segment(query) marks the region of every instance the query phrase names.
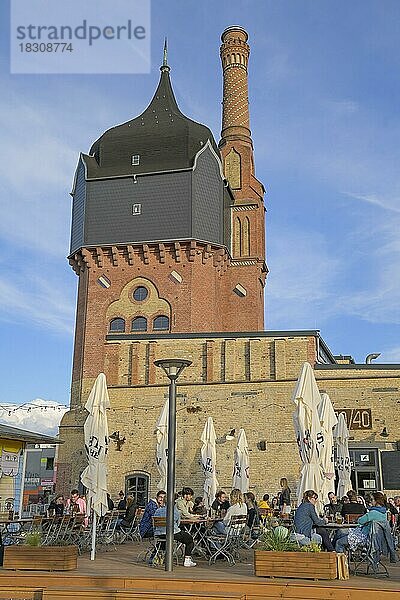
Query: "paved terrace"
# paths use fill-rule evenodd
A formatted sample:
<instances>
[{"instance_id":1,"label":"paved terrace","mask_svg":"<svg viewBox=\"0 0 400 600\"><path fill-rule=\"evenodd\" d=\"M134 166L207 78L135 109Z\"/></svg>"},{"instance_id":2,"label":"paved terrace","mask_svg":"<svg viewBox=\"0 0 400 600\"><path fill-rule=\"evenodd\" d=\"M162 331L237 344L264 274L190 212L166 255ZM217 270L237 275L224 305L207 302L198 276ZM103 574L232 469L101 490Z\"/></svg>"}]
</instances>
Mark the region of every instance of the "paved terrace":
<instances>
[{"instance_id":1,"label":"paved terrace","mask_svg":"<svg viewBox=\"0 0 400 600\"><path fill-rule=\"evenodd\" d=\"M223 560L210 567L206 561L198 560L195 568L175 567L173 573L166 573L162 567L151 567L137 560L137 553L143 549L143 544L126 543L114 549L100 552L93 562L86 553L78 559L77 571L56 573L25 571L7 571L0 568L0 599L29 598L36 600L63 600L69 598L81 599L124 600L143 597L156 599L169 598L241 598L249 600L264 599L272 600L280 598L302 600L316 599L331 600L398 600L400 596L400 563L388 566L391 578L377 578L370 576L350 577L349 581L315 581L288 579L268 579L253 576L252 551L244 551L241 562L230 568ZM22 590L30 591L30 596ZM9 593L15 589L15 594Z\"/></svg>"}]
</instances>

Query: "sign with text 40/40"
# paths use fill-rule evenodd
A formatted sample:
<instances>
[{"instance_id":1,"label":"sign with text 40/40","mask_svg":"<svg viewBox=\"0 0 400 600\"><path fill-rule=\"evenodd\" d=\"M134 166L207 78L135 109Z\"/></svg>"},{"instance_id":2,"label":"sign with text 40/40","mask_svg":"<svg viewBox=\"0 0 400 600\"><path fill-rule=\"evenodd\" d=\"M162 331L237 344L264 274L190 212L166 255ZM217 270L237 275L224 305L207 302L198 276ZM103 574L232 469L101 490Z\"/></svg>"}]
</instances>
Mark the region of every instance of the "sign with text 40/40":
<instances>
[{"instance_id":1,"label":"sign with text 40/40","mask_svg":"<svg viewBox=\"0 0 400 600\"><path fill-rule=\"evenodd\" d=\"M367 430L372 429L372 414L370 408L346 408L342 409L334 410L337 417L342 413L346 421L347 426L349 430Z\"/></svg>"}]
</instances>

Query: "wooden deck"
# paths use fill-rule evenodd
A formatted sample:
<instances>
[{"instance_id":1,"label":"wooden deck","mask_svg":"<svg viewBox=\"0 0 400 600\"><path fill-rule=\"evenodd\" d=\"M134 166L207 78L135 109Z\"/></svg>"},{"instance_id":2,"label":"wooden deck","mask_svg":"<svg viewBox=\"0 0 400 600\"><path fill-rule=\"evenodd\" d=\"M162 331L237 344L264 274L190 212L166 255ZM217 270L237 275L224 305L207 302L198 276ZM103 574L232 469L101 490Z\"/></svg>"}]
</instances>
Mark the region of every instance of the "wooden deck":
<instances>
[{"instance_id":1,"label":"wooden deck","mask_svg":"<svg viewBox=\"0 0 400 600\"><path fill-rule=\"evenodd\" d=\"M124 544L116 549L100 553L94 562L86 554L78 559L78 570L70 572L11 571L0 568L0 599L51 600L140 600L174 600L187 598L200 600L258 600L262 599L313 600L400 600L400 565L389 565L390 578L378 578L363 576L352 577L346 581L310 581L290 579L267 579L254 576L252 551L247 552L243 561L231 568L223 560L210 567L204 560L199 560L194 568L175 567L173 573L167 573L160 567L151 567L137 561L138 544Z\"/></svg>"}]
</instances>

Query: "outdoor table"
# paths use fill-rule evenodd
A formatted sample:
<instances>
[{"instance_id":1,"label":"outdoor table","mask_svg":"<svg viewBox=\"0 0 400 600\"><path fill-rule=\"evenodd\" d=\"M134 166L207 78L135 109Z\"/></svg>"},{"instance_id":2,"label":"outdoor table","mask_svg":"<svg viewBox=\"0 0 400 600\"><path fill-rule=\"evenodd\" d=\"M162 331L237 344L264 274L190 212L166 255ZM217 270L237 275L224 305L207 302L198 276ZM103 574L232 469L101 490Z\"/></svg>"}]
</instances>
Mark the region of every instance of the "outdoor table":
<instances>
[{"instance_id":1,"label":"outdoor table","mask_svg":"<svg viewBox=\"0 0 400 600\"><path fill-rule=\"evenodd\" d=\"M195 519L184 519L179 522L184 525L188 532L192 535L194 544L193 553L197 553L203 556L207 559L209 558L211 552L207 538L207 532L216 521L221 519L203 518L199 518Z\"/></svg>"},{"instance_id":2,"label":"outdoor table","mask_svg":"<svg viewBox=\"0 0 400 600\"><path fill-rule=\"evenodd\" d=\"M342 529L349 529L357 527L357 524L343 523L327 523L322 527L324 527L328 530L330 538L332 539L337 530Z\"/></svg>"}]
</instances>

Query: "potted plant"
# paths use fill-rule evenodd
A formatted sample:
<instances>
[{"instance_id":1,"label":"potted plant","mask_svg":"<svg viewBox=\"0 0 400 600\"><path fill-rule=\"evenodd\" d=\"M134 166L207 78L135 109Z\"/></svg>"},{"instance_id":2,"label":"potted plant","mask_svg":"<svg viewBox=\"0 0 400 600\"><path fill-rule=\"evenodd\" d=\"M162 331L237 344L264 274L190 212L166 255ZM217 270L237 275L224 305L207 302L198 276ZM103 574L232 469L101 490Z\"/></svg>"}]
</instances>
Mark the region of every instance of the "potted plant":
<instances>
[{"instance_id":1,"label":"potted plant","mask_svg":"<svg viewBox=\"0 0 400 600\"><path fill-rule=\"evenodd\" d=\"M315 579L336 579L338 574L337 569L337 553L321 552L320 546L314 542L301 547L296 541L291 538L289 530L284 526L266 528L261 540L261 548L254 551L255 576Z\"/></svg>"},{"instance_id":2,"label":"potted plant","mask_svg":"<svg viewBox=\"0 0 400 600\"><path fill-rule=\"evenodd\" d=\"M77 568L77 546L73 545L68 545L46 546L42 545L42 534L40 530L33 530L32 532L28 532L23 539L23 543L5 546L4 551L3 569L26 570L45 570L56 571L73 570Z\"/></svg>"}]
</instances>

